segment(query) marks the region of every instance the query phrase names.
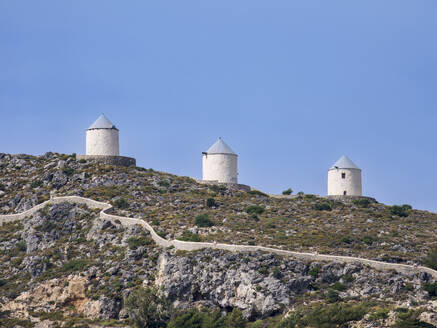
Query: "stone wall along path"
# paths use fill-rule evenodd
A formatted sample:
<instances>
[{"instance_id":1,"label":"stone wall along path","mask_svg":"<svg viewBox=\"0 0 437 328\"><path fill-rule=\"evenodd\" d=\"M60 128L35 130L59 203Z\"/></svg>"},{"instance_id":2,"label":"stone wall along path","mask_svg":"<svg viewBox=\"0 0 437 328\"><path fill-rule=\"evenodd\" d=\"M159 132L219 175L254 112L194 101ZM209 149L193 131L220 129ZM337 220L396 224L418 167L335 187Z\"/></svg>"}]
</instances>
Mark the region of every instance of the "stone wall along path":
<instances>
[{"instance_id":1,"label":"stone wall along path","mask_svg":"<svg viewBox=\"0 0 437 328\"><path fill-rule=\"evenodd\" d=\"M66 202L77 204L85 205L93 209L101 209L99 216L102 219L113 221L119 221L123 226L136 225L140 225L150 232L153 240L160 246L165 248L169 247L173 247L178 250L193 251L205 248L221 249L233 252L247 252L260 251L272 253L282 256L286 256L309 261L322 261L342 263L360 263L381 271L385 271L394 270L401 273L408 274L414 274L424 272L428 273L435 279L437 279L437 271L427 267L401 264L381 262L362 258L345 256L328 255L311 253L297 252L284 250L261 246L238 245L217 243L199 242L189 242L177 240L167 240L158 235L152 227L145 221L141 219L131 218L118 216L106 213L108 210L112 209L112 205L102 202L77 196L64 196L62 197L55 197L36 206L22 213L5 215L0 215L0 226L5 223L23 220L46 206Z\"/></svg>"}]
</instances>

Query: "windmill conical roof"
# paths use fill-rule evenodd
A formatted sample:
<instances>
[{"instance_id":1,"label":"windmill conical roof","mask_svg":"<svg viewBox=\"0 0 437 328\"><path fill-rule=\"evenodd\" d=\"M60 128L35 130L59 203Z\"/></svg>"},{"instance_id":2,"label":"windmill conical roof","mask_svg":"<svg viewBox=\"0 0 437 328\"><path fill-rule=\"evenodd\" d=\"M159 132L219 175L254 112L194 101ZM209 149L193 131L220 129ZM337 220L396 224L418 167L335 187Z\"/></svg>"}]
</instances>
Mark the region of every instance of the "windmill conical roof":
<instances>
[{"instance_id":1,"label":"windmill conical roof","mask_svg":"<svg viewBox=\"0 0 437 328\"><path fill-rule=\"evenodd\" d=\"M346 156L342 156L331 168L332 169L359 169L359 167Z\"/></svg>"},{"instance_id":2,"label":"windmill conical roof","mask_svg":"<svg viewBox=\"0 0 437 328\"><path fill-rule=\"evenodd\" d=\"M97 120L88 128L88 130L93 129L117 129L115 125L109 121L109 119L103 114L101 114Z\"/></svg>"},{"instance_id":3,"label":"windmill conical roof","mask_svg":"<svg viewBox=\"0 0 437 328\"><path fill-rule=\"evenodd\" d=\"M220 137L207 151L208 154L228 154L237 155Z\"/></svg>"}]
</instances>

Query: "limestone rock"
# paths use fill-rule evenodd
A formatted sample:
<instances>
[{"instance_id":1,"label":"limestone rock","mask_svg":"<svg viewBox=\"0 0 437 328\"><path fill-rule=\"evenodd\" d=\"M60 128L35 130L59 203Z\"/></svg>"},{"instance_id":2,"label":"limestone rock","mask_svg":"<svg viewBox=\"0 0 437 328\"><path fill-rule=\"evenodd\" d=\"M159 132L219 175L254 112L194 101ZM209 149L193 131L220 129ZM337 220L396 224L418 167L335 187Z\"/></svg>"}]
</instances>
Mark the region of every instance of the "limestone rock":
<instances>
[{"instance_id":1,"label":"limestone rock","mask_svg":"<svg viewBox=\"0 0 437 328\"><path fill-rule=\"evenodd\" d=\"M437 313L433 312L422 312L419 318L422 321L432 325L437 326Z\"/></svg>"},{"instance_id":2,"label":"limestone rock","mask_svg":"<svg viewBox=\"0 0 437 328\"><path fill-rule=\"evenodd\" d=\"M53 176L52 179L53 186L57 189L61 188L63 186L67 183L68 179L67 175L61 171L56 171Z\"/></svg>"}]
</instances>

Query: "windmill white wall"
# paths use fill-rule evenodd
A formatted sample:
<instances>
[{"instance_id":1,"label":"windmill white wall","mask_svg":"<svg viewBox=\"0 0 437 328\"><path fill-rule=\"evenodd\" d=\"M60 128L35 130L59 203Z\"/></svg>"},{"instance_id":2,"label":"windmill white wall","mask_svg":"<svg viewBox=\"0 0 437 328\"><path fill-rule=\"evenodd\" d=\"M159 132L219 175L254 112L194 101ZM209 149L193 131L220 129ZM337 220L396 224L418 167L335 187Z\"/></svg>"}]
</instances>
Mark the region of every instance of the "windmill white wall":
<instances>
[{"instance_id":1,"label":"windmill white wall","mask_svg":"<svg viewBox=\"0 0 437 328\"><path fill-rule=\"evenodd\" d=\"M202 179L206 181L216 181L222 183L238 183L238 155L232 151L232 149L220 138L208 151L203 153L202 158Z\"/></svg>"},{"instance_id":2,"label":"windmill white wall","mask_svg":"<svg viewBox=\"0 0 437 328\"><path fill-rule=\"evenodd\" d=\"M351 196L362 196L362 172L350 159L343 155L328 172L328 196L338 196L342 195Z\"/></svg>"},{"instance_id":3,"label":"windmill white wall","mask_svg":"<svg viewBox=\"0 0 437 328\"><path fill-rule=\"evenodd\" d=\"M86 135L86 155L111 156L119 156L119 132L117 128L102 114L87 130Z\"/></svg>"}]
</instances>

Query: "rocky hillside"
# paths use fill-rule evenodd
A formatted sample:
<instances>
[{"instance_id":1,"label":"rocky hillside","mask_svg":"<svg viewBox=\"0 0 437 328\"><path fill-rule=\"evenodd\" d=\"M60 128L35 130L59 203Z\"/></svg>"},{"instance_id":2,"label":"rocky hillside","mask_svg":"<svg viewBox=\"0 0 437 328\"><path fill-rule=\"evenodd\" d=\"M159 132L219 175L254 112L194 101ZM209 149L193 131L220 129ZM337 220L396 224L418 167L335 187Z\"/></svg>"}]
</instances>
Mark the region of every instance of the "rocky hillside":
<instances>
[{"instance_id":1,"label":"rocky hillside","mask_svg":"<svg viewBox=\"0 0 437 328\"><path fill-rule=\"evenodd\" d=\"M359 264L347 264L307 262L260 252L231 253L217 250L186 252L159 248L141 227L124 227L118 222L109 222L98 218L98 211L74 204L64 203L48 206L21 222L4 224L0 231L0 327L308 327L435 327L437 322L437 283L427 273L408 275L393 272L381 272ZM331 201L311 195L277 199L256 191L246 192L224 187L200 184L192 179L138 168L123 168L76 161L73 156L48 153L40 157L21 155L0 155L0 209L2 214L21 212L55 195L78 195L113 203L118 215L145 218L162 236L196 241L211 240L233 243L269 245L292 250L308 250L336 254L350 254L389 261L433 264L437 256L426 256L436 244L437 215L404 207L391 207L376 203Z\"/></svg>"},{"instance_id":2,"label":"rocky hillside","mask_svg":"<svg viewBox=\"0 0 437 328\"><path fill-rule=\"evenodd\" d=\"M74 156L48 153L40 157L0 154L0 213L16 213L30 208L54 195L77 195L113 203L118 210L119 215L143 218L168 239L174 238L223 242L236 244L263 245L298 251L316 251L320 253L356 256L392 262L421 263L425 254L437 244L437 214L411 209L407 206L392 207L377 203L329 201L314 195L304 194L288 198L274 198L257 191L246 192L215 185L210 186L198 183L192 179L140 168L123 168L76 161Z\"/></svg>"}]
</instances>

